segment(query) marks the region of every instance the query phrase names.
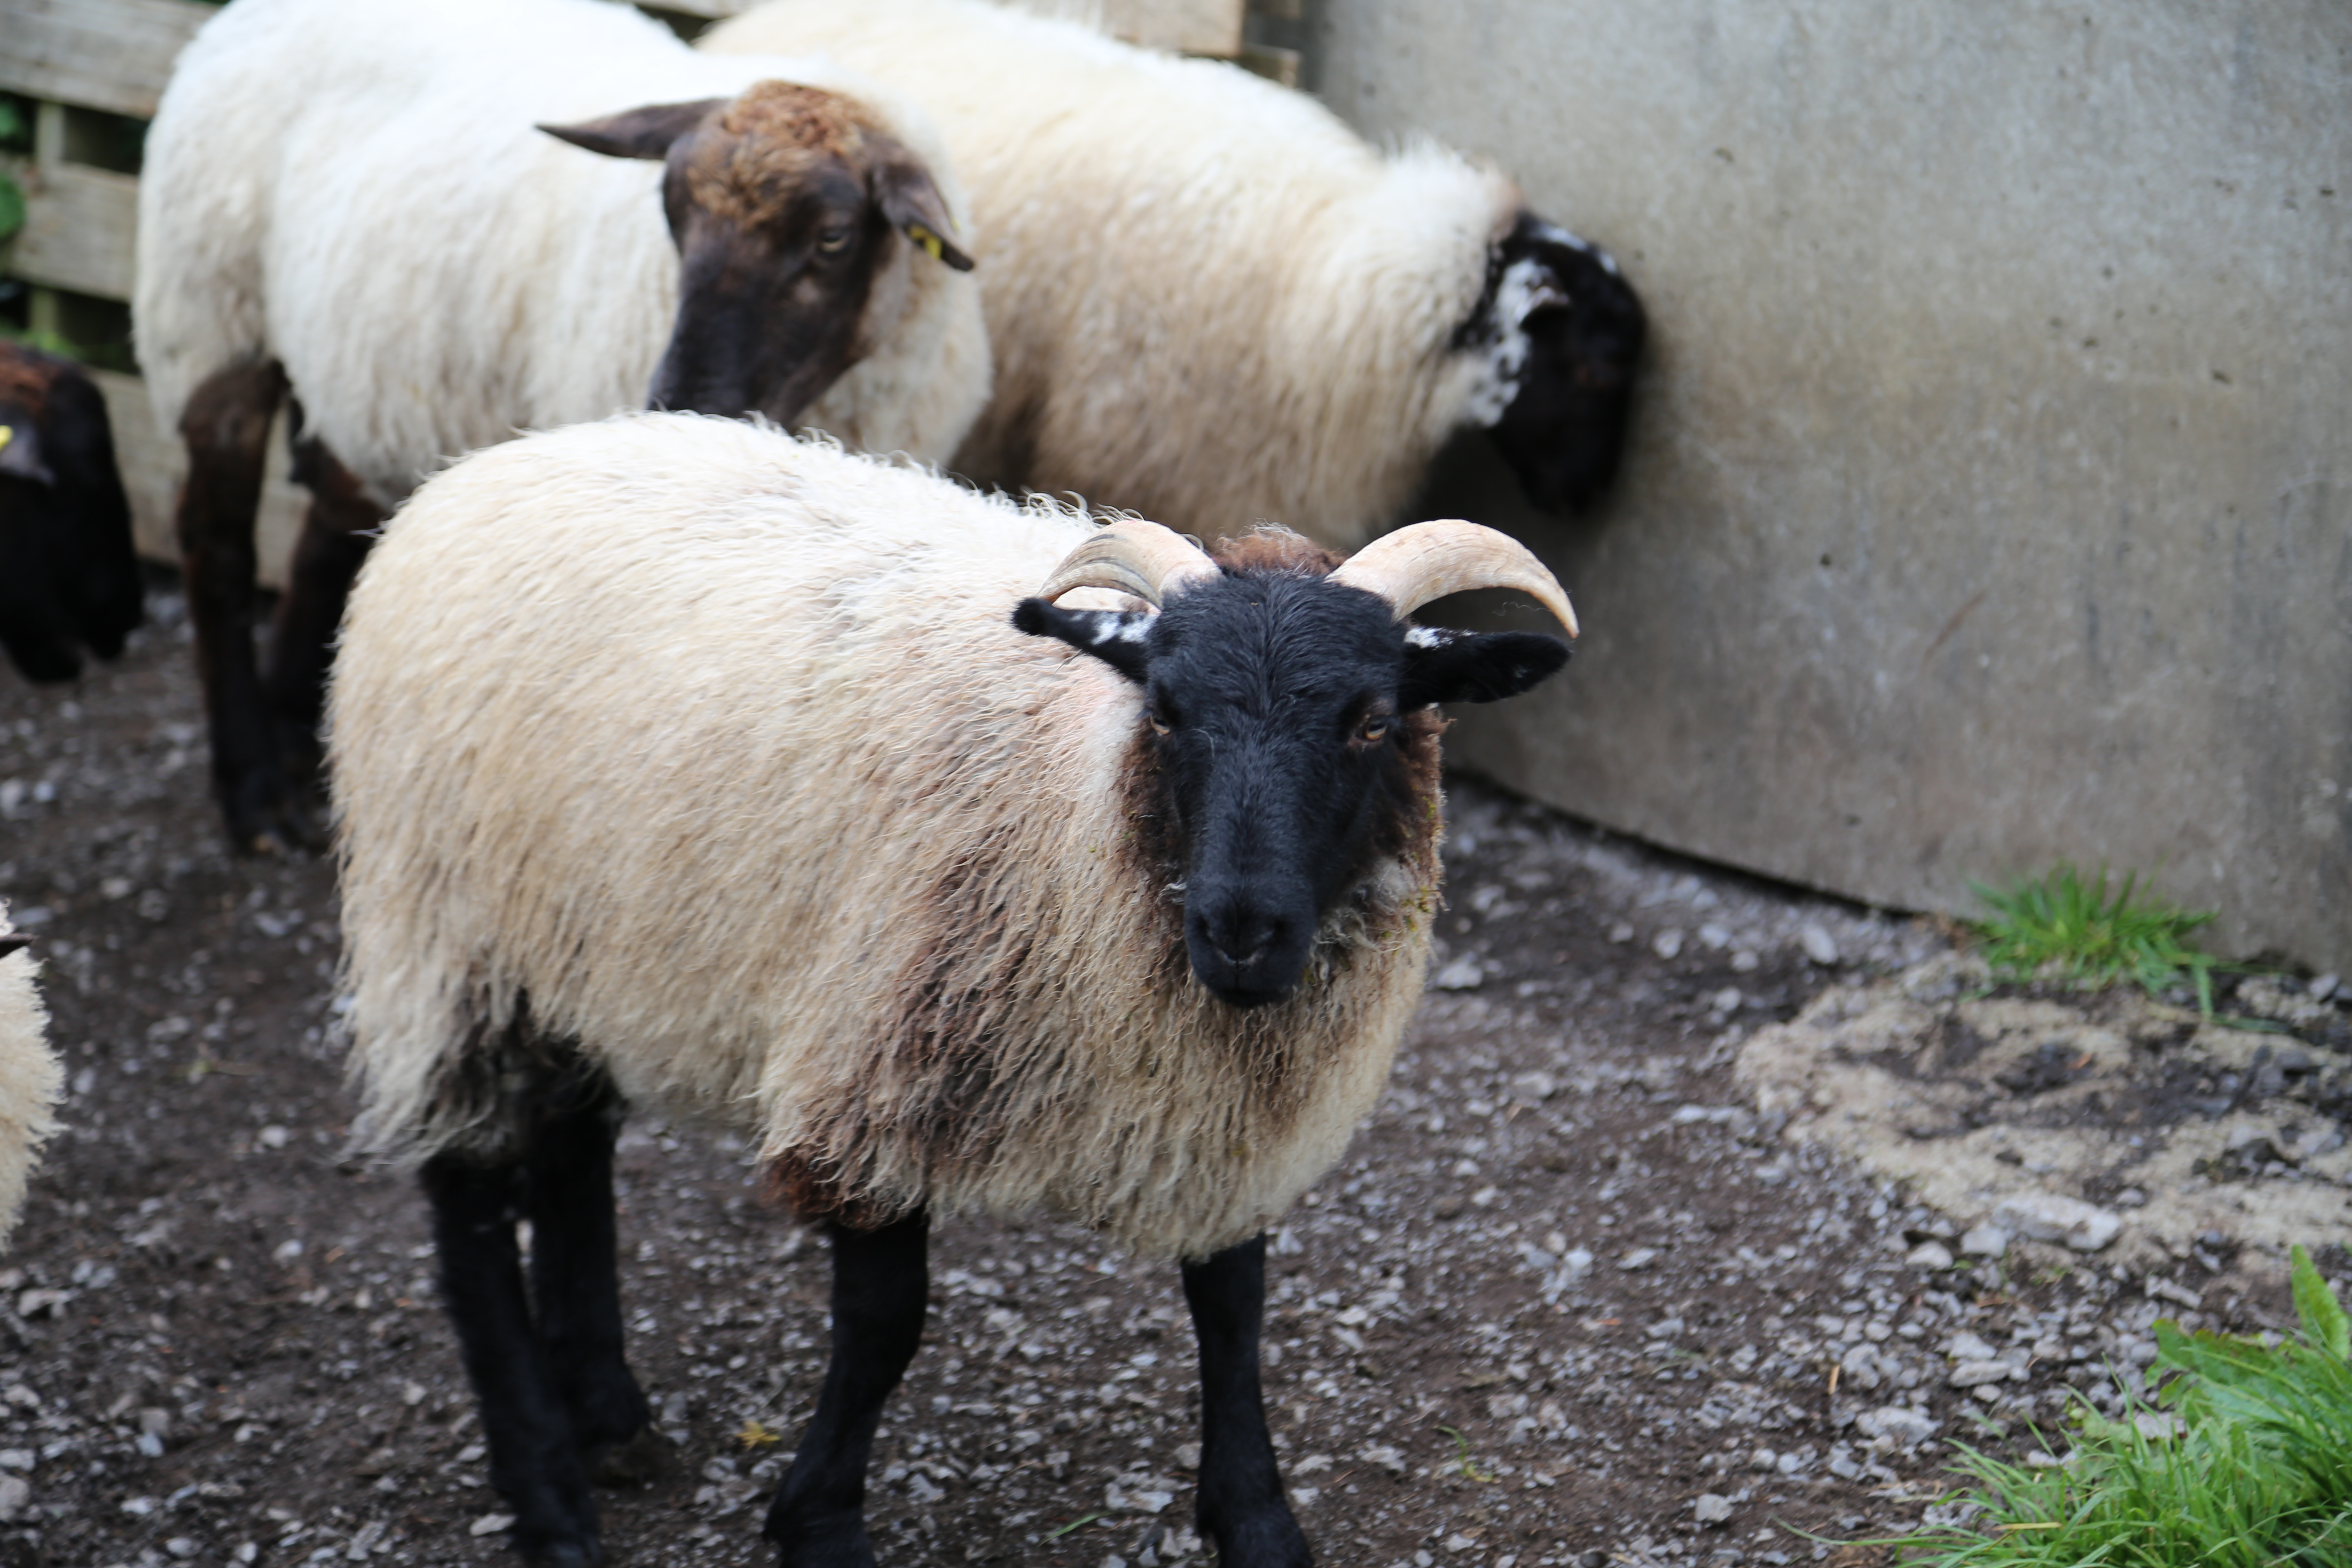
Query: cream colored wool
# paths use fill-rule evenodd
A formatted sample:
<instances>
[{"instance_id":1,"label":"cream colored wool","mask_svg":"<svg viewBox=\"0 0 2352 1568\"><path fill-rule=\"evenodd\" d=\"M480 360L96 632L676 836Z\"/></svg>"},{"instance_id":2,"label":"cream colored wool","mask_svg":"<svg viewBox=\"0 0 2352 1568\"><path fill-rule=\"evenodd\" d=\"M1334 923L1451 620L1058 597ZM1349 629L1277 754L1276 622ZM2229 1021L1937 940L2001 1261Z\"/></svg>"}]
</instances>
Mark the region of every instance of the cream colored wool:
<instances>
[{"instance_id":1,"label":"cream colored wool","mask_svg":"<svg viewBox=\"0 0 2352 1568\"><path fill-rule=\"evenodd\" d=\"M677 314L679 263L661 211L661 163L592 154L534 130L654 104L733 96L759 79L779 78L842 92L869 105L927 165L970 246L967 206L934 125L906 98L829 62L806 58L718 59L694 53L658 23L604 0L239 0L205 25L182 57L150 134L141 187L135 321L139 356L167 437L197 384L219 369L274 356L284 363L309 425L387 507L446 458L515 434L642 407ZM986 395L990 367L975 285L909 244L899 244L875 279L859 340L864 354L805 415L804 421L861 448L942 459L954 449Z\"/></svg>"},{"instance_id":2,"label":"cream colored wool","mask_svg":"<svg viewBox=\"0 0 2352 1568\"><path fill-rule=\"evenodd\" d=\"M61 1068L44 1039L47 1015L36 986L36 963L28 951L0 958L0 1242L5 1242L16 1224L40 1146L55 1130L53 1112L61 1092ZM0 937L13 931L0 905Z\"/></svg>"},{"instance_id":3,"label":"cream colored wool","mask_svg":"<svg viewBox=\"0 0 2352 1568\"><path fill-rule=\"evenodd\" d=\"M1439 447L1494 390L1482 356L1449 345L1482 295L1490 246L1510 229L1521 200L1511 180L1429 143L1384 158L1315 100L1222 63L1171 58L1114 42L1081 26L965 0L772 0L713 29L698 46L711 52L767 49L798 39L921 100L940 125L990 245L980 282L997 371L992 399L953 465L977 479L1088 498L1209 537L1274 520L1345 550L1396 520Z\"/></svg>"},{"instance_id":4,"label":"cream colored wool","mask_svg":"<svg viewBox=\"0 0 2352 1568\"><path fill-rule=\"evenodd\" d=\"M330 714L361 1142L398 1158L498 1143L504 1129L469 1086L495 1079L485 1054L526 998L535 1030L577 1040L635 1105L716 1118L870 1210L1055 1212L1095 1226L1139 1253L1200 1256L1258 1232L1336 1160L1379 1092L1421 989L1436 879L1434 797L1417 853L1389 863L1328 923L1307 976L1289 1001L1244 1014L1212 999L1182 953L1181 896L1139 851L1129 809L1142 728L1140 693L1103 664L1008 620L1092 525L1063 509L982 497L931 476L735 422L649 414L530 437L474 456L424 486L372 554L350 601Z\"/></svg>"}]
</instances>

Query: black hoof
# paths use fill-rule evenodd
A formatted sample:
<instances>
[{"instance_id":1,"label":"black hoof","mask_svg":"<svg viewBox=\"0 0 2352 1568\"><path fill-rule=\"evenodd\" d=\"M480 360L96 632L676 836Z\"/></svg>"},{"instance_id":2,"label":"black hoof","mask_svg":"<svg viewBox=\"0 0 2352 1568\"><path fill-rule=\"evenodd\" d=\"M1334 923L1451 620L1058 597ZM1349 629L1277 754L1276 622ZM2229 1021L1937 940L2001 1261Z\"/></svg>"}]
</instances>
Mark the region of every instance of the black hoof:
<instances>
[{"instance_id":1,"label":"black hoof","mask_svg":"<svg viewBox=\"0 0 2352 1568\"><path fill-rule=\"evenodd\" d=\"M780 1548L779 1568L875 1568L875 1559L861 1512L855 1511L829 1513L813 1518L801 1515L781 1518L772 1511L762 1533Z\"/></svg>"},{"instance_id":2,"label":"black hoof","mask_svg":"<svg viewBox=\"0 0 2352 1568\"><path fill-rule=\"evenodd\" d=\"M257 770L229 784L224 790L224 813L233 851L242 856L291 856L321 852L326 847L327 837L308 789L289 780L282 771L269 768Z\"/></svg>"},{"instance_id":3,"label":"black hoof","mask_svg":"<svg viewBox=\"0 0 2352 1568\"><path fill-rule=\"evenodd\" d=\"M566 1542L543 1544L530 1548L517 1547L526 1568L601 1568L605 1560L598 1543L593 1541L586 1542Z\"/></svg>"},{"instance_id":4,"label":"black hoof","mask_svg":"<svg viewBox=\"0 0 2352 1568\"><path fill-rule=\"evenodd\" d=\"M647 1425L624 1442L596 1446L586 1455L586 1467L591 1483L604 1487L638 1486L653 1483L671 1474L675 1466L675 1446L653 1426Z\"/></svg>"},{"instance_id":5,"label":"black hoof","mask_svg":"<svg viewBox=\"0 0 2352 1568\"><path fill-rule=\"evenodd\" d=\"M1220 1568L1311 1568L1314 1557L1299 1527L1285 1504L1215 1523L1204 1519L1196 1521L1200 1534L1216 1546Z\"/></svg>"}]
</instances>

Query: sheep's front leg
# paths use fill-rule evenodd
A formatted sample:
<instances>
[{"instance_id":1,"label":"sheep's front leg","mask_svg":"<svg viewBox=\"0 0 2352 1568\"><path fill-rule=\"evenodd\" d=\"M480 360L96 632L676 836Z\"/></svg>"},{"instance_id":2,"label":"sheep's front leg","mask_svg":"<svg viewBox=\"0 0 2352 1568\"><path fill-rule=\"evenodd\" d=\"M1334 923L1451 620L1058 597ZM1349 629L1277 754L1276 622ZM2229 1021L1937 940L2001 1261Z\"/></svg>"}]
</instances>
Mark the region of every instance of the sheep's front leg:
<instances>
[{"instance_id":1,"label":"sheep's front leg","mask_svg":"<svg viewBox=\"0 0 2352 1568\"><path fill-rule=\"evenodd\" d=\"M526 1298L515 1227L520 1193L516 1170L442 1154L426 1162L421 1177L433 1209L435 1237L446 1304L460 1341L461 1359L475 1392L489 1454L490 1482L515 1514L511 1542L533 1568L590 1568L603 1561L594 1511L565 1407Z\"/></svg>"},{"instance_id":2,"label":"sheep's front leg","mask_svg":"<svg viewBox=\"0 0 2352 1568\"><path fill-rule=\"evenodd\" d=\"M1265 1239L1262 1236L1182 1268L1184 1289L1197 1335L1202 1394L1202 1447L1196 1505L1197 1527L1216 1545L1221 1568L1307 1568L1313 1557L1286 1500L1264 1415L1259 1355L1265 1292Z\"/></svg>"},{"instance_id":3,"label":"sheep's front leg","mask_svg":"<svg viewBox=\"0 0 2352 1568\"><path fill-rule=\"evenodd\" d=\"M780 1546L782 1568L872 1568L874 1558L862 1516L867 1466L883 1405L901 1378L919 1344L928 1306L928 1217L920 1213L869 1232L830 1226L835 1269L832 1301L834 1344L818 1405L767 1517L764 1533Z\"/></svg>"}]
</instances>

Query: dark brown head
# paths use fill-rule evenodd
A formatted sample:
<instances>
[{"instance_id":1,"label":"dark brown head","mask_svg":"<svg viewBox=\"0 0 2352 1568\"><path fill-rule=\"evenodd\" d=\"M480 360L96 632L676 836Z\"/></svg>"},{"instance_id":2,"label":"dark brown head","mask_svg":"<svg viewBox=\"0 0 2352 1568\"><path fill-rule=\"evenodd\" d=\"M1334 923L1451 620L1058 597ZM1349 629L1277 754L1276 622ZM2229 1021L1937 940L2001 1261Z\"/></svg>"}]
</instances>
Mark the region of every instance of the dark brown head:
<instances>
[{"instance_id":1,"label":"dark brown head","mask_svg":"<svg viewBox=\"0 0 2352 1568\"><path fill-rule=\"evenodd\" d=\"M89 376L69 361L0 341L0 646L25 677L42 681L69 679L80 671L83 649L111 658L142 618L142 586L133 548L131 513L120 478L104 398Z\"/></svg>"},{"instance_id":2,"label":"dark brown head","mask_svg":"<svg viewBox=\"0 0 2352 1568\"><path fill-rule=\"evenodd\" d=\"M973 261L950 241L955 227L929 170L865 105L841 93L770 79L731 99L644 107L587 123L541 128L569 142L606 155L662 161L664 212L681 258L681 295L674 331L649 392L652 407L731 416L757 413L787 428L868 348L859 331L872 283L900 245L910 243L937 263L969 271Z\"/></svg>"}]
</instances>

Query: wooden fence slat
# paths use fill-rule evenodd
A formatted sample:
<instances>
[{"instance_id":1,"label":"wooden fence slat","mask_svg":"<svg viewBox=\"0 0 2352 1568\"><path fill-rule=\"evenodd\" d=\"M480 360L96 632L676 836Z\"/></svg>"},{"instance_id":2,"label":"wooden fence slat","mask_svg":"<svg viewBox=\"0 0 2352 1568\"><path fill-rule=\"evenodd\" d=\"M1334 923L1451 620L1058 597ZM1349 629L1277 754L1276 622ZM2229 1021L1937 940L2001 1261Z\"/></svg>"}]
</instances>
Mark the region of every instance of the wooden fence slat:
<instances>
[{"instance_id":1,"label":"wooden fence slat","mask_svg":"<svg viewBox=\"0 0 2352 1568\"><path fill-rule=\"evenodd\" d=\"M5 253L8 272L29 281L112 300L129 300L133 284L137 179L131 176L75 164L60 164L43 170L22 161L0 161L0 168L17 181L26 193L26 222Z\"/></svg>"},{"instance_id":2,"label":"wooden fence slat","mask_svg":"<svg viewBox=\"0 0 2352 1568\"><path fill-rule=\"evenodd\" d=\"M217 13L217 8L184 0L0 0L0 88L33 97L150 119L176 57L198 26Z\"/></svg>"},{"instance_id":3,"label":"wooden fence slat","mask_svg":"<svg viewBox=\"0 0 2352 1568\"><path fill-rule=\"evenodd\" d=\"M106 395L121 471L132 510L137 547L142 556L176 565L180 559L173 522L185 459L182 446L158 430L152 403L142 379L95 369L89 373ZM259 581L271 588L281 588L308 496L289 479L283 414L272 428L257 542Z\"/></svg>"}]
</instances>

